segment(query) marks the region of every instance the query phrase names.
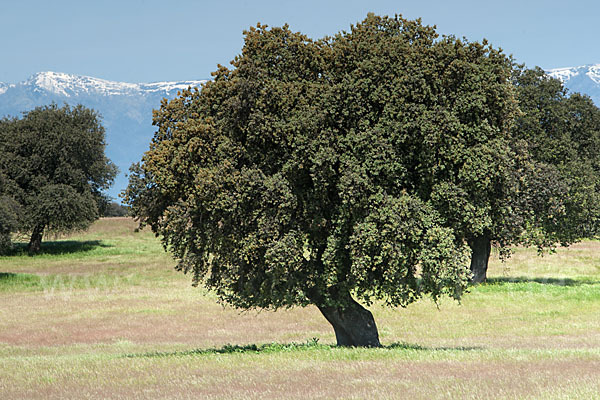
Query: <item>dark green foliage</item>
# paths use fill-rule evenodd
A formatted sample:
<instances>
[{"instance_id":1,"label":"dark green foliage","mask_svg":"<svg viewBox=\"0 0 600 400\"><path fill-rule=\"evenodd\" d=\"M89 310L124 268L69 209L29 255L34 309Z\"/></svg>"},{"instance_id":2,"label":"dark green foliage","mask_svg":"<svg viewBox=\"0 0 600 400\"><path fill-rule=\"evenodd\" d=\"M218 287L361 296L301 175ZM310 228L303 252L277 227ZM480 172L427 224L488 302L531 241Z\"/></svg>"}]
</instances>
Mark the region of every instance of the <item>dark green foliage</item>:
<instances>
[{"instance_id":1,"label":"dark green foliage","mask_svg":"<svg viewBox=\"0 0 600 400\"><path fill-rule=\"evenodd\" d=\"M101 210L101 215L104 217L123 217L129 215L129 207L120 204L112 201L106 204Z\"/></svg>"},{"instance_id":2,"label":"dark green foliage","mask_svg":"<svg viewBox=\"0 0 600 400\"><path fill-rule=\"evenodd\" d=\"M464 238L473 250L471 267L474 273L474 282L485 281L490 242L495 242L499 246L502 256L509 256L509 246L518 244L538 247L540 252L547 248L553 249L557 244L568 245L583 238L592 238L598 234L600 215L600 111L589 98L576 93L568 96L560 81L551 78L538 68L531 70L518 66L513 69L513 83L520 110L515 117L510 133L503 142L495 141L478 150L475 146L468 150L476 157L465 163L466 171L455 185L443 186L442 196L434 189L432 197L436 208L454 228L456 236L465 231ZM473 198L473 193L487 192L489 200L470 203L467 199Z\"/></svg>"},{"instance_id":3,"label":"dark green foliage","mask_svg":"<svg viewBox=\"0 0 600 400\"><path fill-rule=\"evenodd\" d=\"M2 169L0 169L0 254L4 254L10 250L12 246L11 237L13 233L17 231L19 224L19 214L20 208L18 203L7 194L7 180L3 173ZM0 159L4 154L0 152ZM2 123L0 120L0 129Z\"/></svg>"},{"instance_id":4,"label":"dark green foliage","mask_svg":"<svg viewBox=\"0 0 600 400\"><path fill-rule=\"evenodd\" d=\"M354 164L362 169L354 172L362 177L351 183L358 189L371 184L381 185L388 190L403 190L427 204L439 214L441 226L451 229L457 245L467 243L471 245L481 237L499 242L503 248L519 240L525 221L524 208L515 206L518 200L514 197L520 186L518 169L521 160L512 149L512 125L518 110L510 80L513 61L486 43L471 43L451 37L437 39L434 31L415 22L406 22L403 27L403 35L415 35L413 40L401 40L393 28L395 21L387 18L374 25L368 24L368 20L348 34L336 37L340 52L335 64L341 73L340 78L334 80L335 96L325 108L329 113L335 132L352 132L343 143L362 162ZM389 183L380 179L380 175L390 177Z\"/></svg>"},{"instance_id":5,"label":"dark green foliage","mask_svg":"<svg viewBox=\"0 0 600 400\"><path fill-rule=\"evenodd\" d=\"M466 242L471 238L492 232L500 238L504 230L515 237L521 232L504 224L516 215L507 202L519 182L513 171L521 160L511 152L511 128L517 109L510 80L512 67L510 59L487 44L471 43L451 37L439 38L433 29L414 21L369 15L365 21L334 37L314 41L285 27L268 29L260 25L246 32L245 46L230 70L221 66L201 91L184 91L179 98L163 104L153 117L158 130L141 164L133 166L125 199L141 222L150 226L180 261L178 269L194 274L194 281L216 291L221 299L242 308L274 308L315 303L322 310L354 308L350 294L368 304L375 298L394 306L404 306L427 294L459 298L468 279ZM343 337L345 326L334 327Z\"/></svg>"},{"instance_id":6,"label":"dark green foliage","mask_svg":"<svg viewBox=\"0 0 600 400\"><path fill-rule=\"evenodd\" d=\"M105 199L102 190L107 189L116 175L116 168L104 154L105 144L104 131L95 112L82 106L60 108L54 104L40 107L24 114L22 118L3 119L0 123L0 169L5 177L4 194L18 205L18 231L31 233L30 251L37 252L44 232L63 232L85 228L99 216L98 207Z\"/></svg>"},{"instance_id":7,"label":"dark green foliage","mask_svg":"<svg viewBox=\"0 0 600 400\"><path fill-rule=\"evenodd\" d=\"M521 68L516 70L514 80L522 113L518 119L515 131L515 141L525 143L535 170L535 175L528 178L535 190L530 192L530 198L537 209L544 207L546 212L538 212L538 216L543 216L538 223L538 229L533 231L534 235L544 237L544 244L560 243L566 245L583 238L595 237L599 232L600 214L600 111L588 97L575 93L569 96L561 82L548 76L539 68L531 70Z\"/></svg>"},{"instance_id":8,"label":"dark green foliage","mask_svg":"<svg viewBox=\"0 0 600 400\"><path fill-rule=\"evenodd\" d=\"M12 245L11 240L12 233L16 232L18 228L19 205L9 196L2 193L2 184L0 181L0 254L3 254L10 250Z\"/></svg>"}]
</instances>

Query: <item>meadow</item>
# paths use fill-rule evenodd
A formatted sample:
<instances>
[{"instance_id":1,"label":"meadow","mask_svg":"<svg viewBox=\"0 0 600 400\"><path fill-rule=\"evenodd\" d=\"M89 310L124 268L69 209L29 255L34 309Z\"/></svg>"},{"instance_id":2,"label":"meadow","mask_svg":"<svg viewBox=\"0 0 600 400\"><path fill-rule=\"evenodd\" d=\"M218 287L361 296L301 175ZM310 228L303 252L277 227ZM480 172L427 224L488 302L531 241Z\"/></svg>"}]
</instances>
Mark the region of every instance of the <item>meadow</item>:
<instances>
[{"instance_id":1,"label":"meadow","mask_svg":"<svg viewBox=\"0 0 600 400\"><path fill-rule=\"evenodd\" d=\"M516 249L513 257L503 264L494 254L487 283L470 289L460 304L448 299L437 305L426 298L403 309L390 309L376 304L370 308L378 325L383 349L336 348L333 330L314 306L275 311L241 311L219 304L213 294L191 286L191 277L173 270L175 263L148 229L136 231L136 223L128 218L99 219L88 231L46 241L39 256L29 257L21 243L13 253L0 260L0 399L29 398L36 399L97 398L314 399L600 399L600 241L586 241L539 258L535 249Z\"/></svg>"}]
</instances>

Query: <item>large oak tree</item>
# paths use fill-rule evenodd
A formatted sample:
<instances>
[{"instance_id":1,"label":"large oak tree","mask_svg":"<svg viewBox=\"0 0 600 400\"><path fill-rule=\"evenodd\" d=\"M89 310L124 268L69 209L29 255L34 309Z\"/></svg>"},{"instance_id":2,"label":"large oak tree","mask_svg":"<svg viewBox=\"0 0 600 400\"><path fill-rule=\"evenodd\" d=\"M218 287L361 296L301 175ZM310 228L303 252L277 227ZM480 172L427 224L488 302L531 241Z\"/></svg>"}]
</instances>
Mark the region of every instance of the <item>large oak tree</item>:
<instances>
[{"instance_id":1,"label":"large oak tree","mask_svg":"<svg viewBox=\"0 0 600 400\"><path fill-rule=\"evenodd\" d=\"M221 65L201 91L185 91L155 112L154 122L158 129L141 164L133 167L125 199L141 222L150 226L179 260L178 269L193 273L194 281L216 291L221 300L242 308L273 308L315 304L333 326L339 345L379 346L378 332L371 313L359 304L380 300L391 306L405 306L424 295L460 297L468 280L468 258L488 231L502 232L503 222L517 214L503 201L512 197L517 180L511 144L511 129L517 109L511 82L512 61L490 45L447 37L439 38L434 29L415 21L369 15L364 21L335 36L315 41L286 27L269 29L261 24L245 33L245 45L229 69Z\"/></svg>"}]
</instances>

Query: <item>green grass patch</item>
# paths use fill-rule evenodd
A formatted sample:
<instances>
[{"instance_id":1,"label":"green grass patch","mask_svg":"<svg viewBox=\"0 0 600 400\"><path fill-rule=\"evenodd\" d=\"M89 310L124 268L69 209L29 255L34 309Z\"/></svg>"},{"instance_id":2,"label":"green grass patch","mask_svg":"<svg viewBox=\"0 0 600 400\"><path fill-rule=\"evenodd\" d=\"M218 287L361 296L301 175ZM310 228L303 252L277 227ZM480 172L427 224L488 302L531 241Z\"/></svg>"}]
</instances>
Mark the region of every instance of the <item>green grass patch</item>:
<instances>
[{"instance_id":1,"label":"green grass patch","mask_svg":"<svg viewBox=\"0 0 600 400\"><path fill-rule=\"evenodd\" d=\"M5 272L0 272L0 292L17 291L42 290L43 286L41 282L42 280L40 276L32 274L25 274Z\"/></svg>"},{"instance_id":2,"label":"green grass patch","mask_svg":"<svg viewBox=\"0 0 600 400\"><path fill-rule=\"evenodd\" d=\"M514 296L520 293L528 296L551 297L561 301L583 301L600 302L600 283L589 283L589 280L570 280L566 283L560 279L555 282L546 282L536 279L534 280L496 281L489 282L471 289L472 293L489 294L505 294Z\"/></svg>"}]
</instances>

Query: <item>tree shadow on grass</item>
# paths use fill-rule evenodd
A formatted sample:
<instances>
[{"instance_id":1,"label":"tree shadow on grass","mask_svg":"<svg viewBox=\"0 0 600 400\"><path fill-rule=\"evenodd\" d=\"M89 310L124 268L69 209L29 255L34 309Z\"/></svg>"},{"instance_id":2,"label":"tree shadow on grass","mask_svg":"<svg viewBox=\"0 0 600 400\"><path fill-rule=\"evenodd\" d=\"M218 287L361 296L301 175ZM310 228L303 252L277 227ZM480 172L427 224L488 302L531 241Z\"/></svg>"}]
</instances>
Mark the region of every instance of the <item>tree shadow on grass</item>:
<instances>
[{"instance_id":1,"label":"tree shadow on grass","mask_svg":"<svg viewBox=\"0 0 600 400\"><path fill-rule=\"evenodd\" d=\"M92 251L98 248L108 248L114 246L106 244L98 240L82 241L77 241L68 240L64 241L43 241L40 252L32 256L47 255L59 255L83 253ZM16 243L10 251L5 256L17 256L28 255L27 247L27 243Z\"/></svg>"},{"instance_id":2,"label":"tree shadow on grass","mask_svg":"<svg viewBox=\"0 0 600 400\"><path fill-rule=\"evenodd\" d=\"M560 278L554 278L544 277L540 278L534 277L496 277L492 278L488 278L486 283L491 284L516 283L536 283L545 285L566 286L579 286L587 284L595 284L600 283L600 281L591 279L582 279Z\"/></svg>"},{"instance_id":3,"label":"tree shadow on grass","mask_svg":"<svg viewBox=\"0 0 600 400\"><path fill-rule=\"evenodd\" d=\"M241 345L233 345L227 344L220 348L215 348L197 349L169 352L152 352L132 354L127 354L123 356L126 358L156 358L178 356L192 356L197 355L220 354L247 353L269 353L276 352L295 351L320 348L329 348L334 346L318 344L318 340L314 339L305 343L292 343L286 344L272 343L259 345L255 344Z\"/></svg>"},{"instance_id":4,"label":"tree shadow on grass","mask_svg":"<svg viewBox=\"0 0 600 400\"><path fill-rule=\"evenodd\" d=\"M38 288L40 285L40 277L36 275L20 273L6 272L0 272L0 292L4 292L10 290L14 288Z\"/></svg>"},{"instance_id":5,"label":"tree shadow on grass","mask_svg":"<svg viewBox=\"0 0 600 400\"><path fill-rule=\"evenodd\" d=\"M348 349L348 347L342 347L334 345L319 344L318 339L314 338L304 343L291 343L283 344L279 343L239 345L226 345L220 348L195 349L182 351L166 352L153 352L129 354L125 354L123 358L155 358L185 356L244 353L254 354L261 353L271 353L290 352L312 350L335 350ZM401 342L370 349L375 351L396 350L435 351L472 351L483 350L483 347L429 347Z\"/></svg>"},{"instance_id":6,"label":"tree shadow on grass","mask_svg":"<svg viewBox=\"0 0 600 400\"><path fill-rule=\"evenodd\" d=\"M16 279L20 274L8 272L0 272L0 282L4 281L8 281Z\"/></svg>"},{"instance_id":7,"label":"tree shadow on grass","mask_svg":"<svg viewBox=\"0 0 600 400\"><path fill-rule=\"evenodd\" d=\"M448 346L432 347L426 346L422 346L417 344L413 344L404 342L396 342L389 345L384 346L381 348L388 349L412 350L421 351L480 351L485 349L484 347L476 346L454 346L456 347Z\"/></svg>"}]
</instances>

